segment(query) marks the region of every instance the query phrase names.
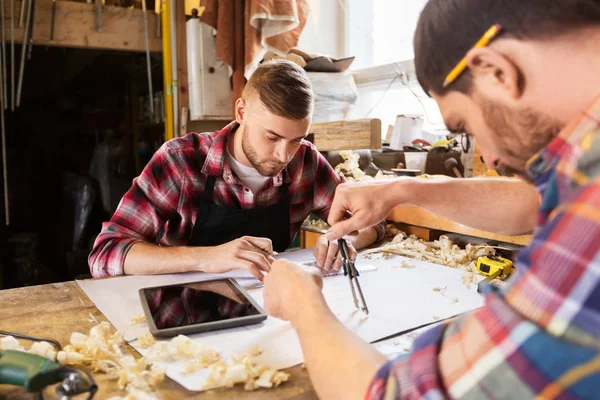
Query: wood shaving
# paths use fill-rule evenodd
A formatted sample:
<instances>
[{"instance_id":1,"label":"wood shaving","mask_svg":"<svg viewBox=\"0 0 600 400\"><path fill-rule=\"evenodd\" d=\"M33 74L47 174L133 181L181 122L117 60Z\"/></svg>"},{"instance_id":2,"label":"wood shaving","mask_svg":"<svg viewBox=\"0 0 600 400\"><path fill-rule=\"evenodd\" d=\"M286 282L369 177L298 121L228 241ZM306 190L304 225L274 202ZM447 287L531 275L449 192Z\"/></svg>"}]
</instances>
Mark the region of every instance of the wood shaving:
<instances>
[{"instance_id":1,"label":"wood shaving","mask_svg":"<svg viewBox=\"0 0 600 400\"><path fill-rule=\"evenodd\" d=\"M244 383L244 389L250 391L262 388L268 388L277 387L281 384L289 379L289 374L272 369L263 364L260 359L261 353L259 349L254 349L248 353L242 356L233 356L228 364L222 360L209 366L209 374L206 384L205 389L210 389L222 386L231 387L239 383Z\"/></svg>"},{"instance_id":2,"label":"wood shaving","mask_svg":"<svg viewBox=\"0 0 600 400\"><path fill-rule=\"evenodd\" d=\"M154 338L151 333L148 330L147 332L143 334L138 337L138 343L141 348L147 348L154 344L156 342Z\"/></svg>"},{"instance_id":3,"label":"wood shaving","mask_svg":"<svg viewBox=\"0 0 600 400\"><path fill-rule=\"evenodd\" d=\"M433 291L439 293L443 296L445 296L445 291L447 290L447 286L443 287L435 287L434 286Z\"/></svg>"},{"instance_id":4,"label":"wood shaving","mask_svg":"<svg viewBox=\"0 0 600 400\"><path fill-rule=\"evenodd\" d=\"M364 174L366 173L361 170L359 165L360 155L350 150L346 151L340 151L339 154L344 161L334 167L335 172L339 175L344 177L348 182L356 181L373 180L388 179L395 178L396 174L386 174L380 169L374 177Z\"/></svg>"},{"instance_id":5,"label":"wood shaving","mask_svg":"<svg viewBox=\"0 0 600 400\"><path fill-rule=\"evenodd\" d=\"M452 299L452 303L454 304L459 302L459 298L457 297L456 297Z\"/></svg>"},{"instance_id":6,"label":"wood shaving","mask_svg":"<svg viewBox=\"0 0 600 400\"><path fill-rule=\"evenodd\" d=\"M366 176L364 172L360 169L359 165L360 155L352 151L340 151L339 154L344 160L343 162L335 166L334 170L338 175L346 177L347 181L361 180L365 179ZM368 178L372 179L371 177Z\"/></svg>"},{"instance_id":7,"label":"wood shaving","mask_svg":"<svg viewBox=\"0 0 600 400\"><path fill-rule=\"evenodd\" d=\"M261 352L260 348L254 348L244 355L232 357L228 364L223 361L219 352L212 348L195 342L182 334L169 341L156 342L149 331L139 337L140 345L147 345L149 350L146 356L138 359L131 355L124 353L122 347L126 344L120 332L112 333L109 322L102 322L90 329L89 336L76 331L71 334L70 343L57 353L48 342L35 342L29 352L58 361L61 365L72 365L89 368L94 372L101 372L117 382L118 387L128 393L125 397L114 397L110 399L134 399L145 400L158 398L153 392L153 388L164 380L166 371L164 367L153 363L159 361L187 361L184 373L191 373L203 369L208 369L207 388L224 386L229 387L242 382L246 390L276 387L288 380L289 374L269 368L260 361ZM25 351L17 339L11 336L0 338L0 349Z\"/></svg>"},{"instance_id":8,"label":"wood shaving","mask_svg":"<svg viewBox=\"0 0 600 400\"><path fill-rule=\"evenodd\" d=\"M0 350L14 350L23 351L24 349L21 345L17 339L12 336L6 336L1 338L0 339Z\"/></svg>"},{"instance_id":9,"label":"wood shaving","mask_svg":"<svg viewBox=\"0 0 600 400\"><path fill-rule=\"evenodd\" d=\"M191 340L187 337L183 335L179 335L168 342L157 342L151 346L147 356L152 362L161 361L175 361L179 360L183 361L187 359L195 359L197 363L200 363L200 368L205 368L217 362L221 359L221 353L210 347L201 345Z\"/></svg>"},{"instance_id":10,"label":"wood shaving","mask_svg":"<svg viewBox=\"0 0 600 400\"><path fill-rule=\"evenodd\" d=\"M130 319L130 323L133 325L142 324L146 322L146 318L145 314L140 314L142 315L135 316L131 318Z\"/></svg>"},{"instance_id":11,"label":"wood shaving","mask_svg":"<svg viewBox=\"0 0 600 400\"><path fill-rule=\"evenodd\" d=\"M330 228L330 225L323 220L321 219L314 219L309 216L306 219L303 223L303 226L306 227L315 229L320 230L326 230Z\"/></svg>"},{"instance_id":12,"label":"wood shaving","mask_svg":"<svg viewBox=\"0 0 600 400\"><path fill-rule=\"evenodd\" d=\"M379 253L386 257L390 257L395 255L399 255L417 260L430 262L461 270L471 274L467 281L463 278L464 285L475 282L474 276L478 271L476 265L478 258L484 256L494 255L496 250L492 247L487 245L475 245L467 244L463 250L446 236L442 235L439 239L432 242L427 242L418 238L414 235L406 236L408 235L399 230L390 243L381 247L370 254L375 254ZM395 232L390 226L389 232Z\"/></svg>"},{"instance_id":13,"label":"wood shaving","mask_svg":"<svg viewBox=\"0 0 600 400\"><path fill-rule=\"evenodd\" d=\"M51 344L42 340L41 342L34 342L31 347L29 351L30 353L38 355L42 357L47 358L53 361L56 361L57 351L55 347Z\"/></svg>"},{"instance_id":14,"label":"wood shaving","mask_svg":"<svg viewBox=\"0 0 600 400\"><path fill-rule=\"evenodd\" d=\"M400 267L406 269L411 269L415 268L415 267L414 263L412 263L406 260L404 260L400 263Z\"/></svg>"},{"instance_id":15,"label":"wood shaving","mask_svg":"<svg viewBox=\"0 0 600 400\"><path fill-rule=\"evenodd\" d=\"M436 321L440 320L440 317L436 315L435 314L432 318Z\"/></svg>"},{"instance_id":16,"label":"wood shaving","mask_svg":"<svg viewBox=\"0 0 600 400\"><path fill-rule=\"evenodd\" d=\"M475 284L476 282L476 274L472 272L466 272L462 277L462 283L468 288L470 288L472 284Z\"/></svg>"},{"instance_id":17,"label":"wood shaving","mask_svg":"<svg viewBox=\"0 0 600 400\"><path fill-rule=\"evenodd\" d=\"M395 236L401 232L395 225L391 224L386 224L385 234L388 236Z\"/></svg>"}]
</instances>

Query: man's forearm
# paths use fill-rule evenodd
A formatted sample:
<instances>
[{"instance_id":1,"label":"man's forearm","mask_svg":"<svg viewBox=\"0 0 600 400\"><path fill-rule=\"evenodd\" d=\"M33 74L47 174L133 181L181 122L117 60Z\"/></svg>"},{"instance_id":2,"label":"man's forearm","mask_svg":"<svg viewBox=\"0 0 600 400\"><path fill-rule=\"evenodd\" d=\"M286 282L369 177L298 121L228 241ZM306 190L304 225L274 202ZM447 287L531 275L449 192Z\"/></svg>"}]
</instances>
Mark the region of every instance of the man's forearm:
<instances>
[{"instance_id":1,"label":"man's forearm","mask_svg":"<svg viewBox=\"0 0 600 400\"><path fill-rule=\"evenodd\" d=\"M417 206L438 215L464 225L491 232L512 235L517 235L531 232L535 226L539 204L538 195L534 187L518 179L470 178L466 179L429 180L420 179L400 180L393 186L393 194L396 198L401 199L400 204Z\"/></svg>"},{"instance_id":2,"label":"man's forearm","mask_svg":"<svg viewBox=\"0 0 600 400\"><path fill-rule=\"evenodd\" d=\"M309 375L320 399L363 399L371 382L379 368L386 362L386 358L374 348L345 327L331 312L323 300L323 304L316 305L302 314L298 321L292 321L300 339Z\"/></svg>"},{"instance_id":3,"label":"man's forearm","mask_svg":"<svg viewBox=\"0 0 600 400\"><path fill-rule=\"evenodd\" d=\"M162 274L187 272L197 270L199 257L198 253L202 249L195 247L163 247L143 242L138 242L132 246L127 255L124 262L124 273L128 275L155 274Z\"/></svg>"}]
</instances>

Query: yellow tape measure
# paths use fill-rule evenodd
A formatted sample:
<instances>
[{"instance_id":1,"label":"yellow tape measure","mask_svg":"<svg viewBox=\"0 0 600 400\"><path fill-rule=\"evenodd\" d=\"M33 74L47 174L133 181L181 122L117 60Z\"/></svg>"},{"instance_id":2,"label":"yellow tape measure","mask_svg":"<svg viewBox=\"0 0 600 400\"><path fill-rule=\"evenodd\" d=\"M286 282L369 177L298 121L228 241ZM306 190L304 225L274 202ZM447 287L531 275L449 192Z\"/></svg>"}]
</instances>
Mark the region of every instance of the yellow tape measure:
<instances>
[{"instance_id":1,"label":"yellow tape measure","mask_svg":"<svg viewBox=\"0 0 600 400\"><path fill-rule=\"evenodd\" d=\"M513 263L511 260L498 256L485 256L479 258L477 262L477 267L480 273L486 276L495 278L503 276L508 276L512 273L513 267Z\"/></svg>"}]
</instances>

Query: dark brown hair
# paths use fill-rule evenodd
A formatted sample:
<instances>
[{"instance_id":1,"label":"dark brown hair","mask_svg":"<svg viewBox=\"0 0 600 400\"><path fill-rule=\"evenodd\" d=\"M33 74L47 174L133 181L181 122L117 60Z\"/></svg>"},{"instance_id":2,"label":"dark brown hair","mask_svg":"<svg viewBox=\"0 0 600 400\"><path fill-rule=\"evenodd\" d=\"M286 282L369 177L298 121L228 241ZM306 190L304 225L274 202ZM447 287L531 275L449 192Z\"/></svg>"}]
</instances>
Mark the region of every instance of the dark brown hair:
<instances>
[{"instance_id":1,"label":"dark brown hair","mask_svg":"<svg viewBox=\"0 0 600 400\"><path fill-rule=\"evenodd\" d=\"M547 40L575 30L592 26L600 26L600 0L429 0L422 13L416 31L414 41L416 71L418 80L426 93L444 94L450 90L456 90L466 93L470 92L472 80L468 69L448 88L443 88L443 81L455 66L491 26L497 23L502 24L503 30L500 37L534 40Z\"/></svg>"},{"instance_id":2,"label":"dark brown hair","mask_svg":"<svg viewBox=\"0 0 600 400\"><path fill-rule=\"evenodd\" d=\"M302 120L312 115L313 109L313 91L308 77L304 69L292 62L284 60L274 60L260 64L249 80L244 89L242 97L247 100L250 96L257 94L260 101L270 112L282 117L294 120Z\"/></svg>"}]
</instances>

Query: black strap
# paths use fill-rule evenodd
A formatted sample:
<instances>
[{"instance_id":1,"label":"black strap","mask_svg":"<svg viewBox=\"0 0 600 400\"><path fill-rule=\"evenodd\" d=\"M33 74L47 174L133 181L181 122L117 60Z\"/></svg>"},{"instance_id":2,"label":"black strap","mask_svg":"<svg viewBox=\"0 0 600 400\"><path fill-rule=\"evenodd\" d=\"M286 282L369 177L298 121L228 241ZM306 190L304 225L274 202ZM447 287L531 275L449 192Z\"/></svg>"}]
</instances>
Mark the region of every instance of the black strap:
<instances>
[{"instance_id":1,"label":"black strap","mask_svg":"<svg viewBox=\"0 0 600 400\"><path fill-rule=\"evenodd\" d=\"M205 188L203 196L203 200L205 204L207 203L211 203L212 201L212 197L216 180L216 177L213 175L211 175L207 177L205 184Z\"/></svg>"}]
</instances>

